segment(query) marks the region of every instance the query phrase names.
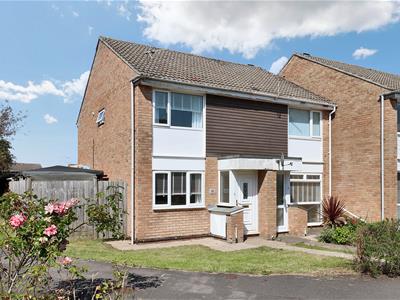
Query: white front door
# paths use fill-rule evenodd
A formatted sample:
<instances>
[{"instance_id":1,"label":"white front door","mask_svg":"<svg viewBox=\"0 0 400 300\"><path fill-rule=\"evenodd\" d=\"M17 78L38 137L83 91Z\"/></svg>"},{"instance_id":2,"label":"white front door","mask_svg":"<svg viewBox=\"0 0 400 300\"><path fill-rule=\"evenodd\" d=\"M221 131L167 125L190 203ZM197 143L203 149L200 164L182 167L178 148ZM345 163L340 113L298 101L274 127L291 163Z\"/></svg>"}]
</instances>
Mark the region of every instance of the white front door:
<instances>
[{"instance_id":1,"label":"white front door","mask_svg":"<svg viewBox=\"0 0 400 300\"><path fill-rule=\"evenodd\" d=\"M243 215L243 219L245 230L245 234L258 234L258 181L257 172L246 172L242 171L236 173L237 183L237 193L238 204L244 207Z\"/></svg>"},{"instance_id":2,"label":"white front door","mask_svg":"<svg viewBox=\"0 0 400 300\"><path fill-rule=\"evenodd\" d=\"M278 173L277 176L277 232L288 232L288 198L290 194L290 186L288 180L289 175L284 173Z\"/></svg>"}]
</instances>

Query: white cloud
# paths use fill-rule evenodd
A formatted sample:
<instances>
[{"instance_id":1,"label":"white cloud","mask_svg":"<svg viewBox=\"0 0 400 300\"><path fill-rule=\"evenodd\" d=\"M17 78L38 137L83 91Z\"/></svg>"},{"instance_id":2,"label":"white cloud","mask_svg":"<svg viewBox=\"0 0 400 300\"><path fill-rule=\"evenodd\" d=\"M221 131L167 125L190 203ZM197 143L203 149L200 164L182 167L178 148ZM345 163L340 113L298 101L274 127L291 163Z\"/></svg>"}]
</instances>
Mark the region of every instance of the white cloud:
<instances>
[{"instance_id":1,"label":"white cloud","mask_svg":"<svg viewBox=\"0 0 400 300\"><path fill-rule=\"evenodd\" d=\"M94 28L93 26L88 26L88 34L91 35L92 35Z\"/></svg>"},{"instance_id":2,"label":"white cloud","mask_svg":"<svg viewBox=\"0 0 400 300\"><path fill-rule=\"evenodd\" d=\"M72 11L72 15L75 17L79 17L79 13L75 11Z\"/></svg>"},{"instance_id":3,"label":"white cloud","mask_svg":"<svg viewBox=\"0 0 400 300\"><path fill-rule=\"evenodd\" d=\"M117 11L120 16L124 17L129 21L132 14L128 6L128 2L126 0L125 2L119 3L117 7Z\"/></svg>"},{"instance_id":4,"label":"white cloud","mask_svg":"<svg viewBox=\"0 0 400 300\"><path fill-rule=\"evenodd\" d=\"M70 80L70 81L59 82L48 80L44 80L40 83L35 83L29 80L26 86L0 80L0 100L19 101L25 103L29 103L41 96L49 95L63 98L64 102L72 102L75 98L83 96L84 91L89 74L89 71L82 73L79 78Z\"/></svg>"},{"instance_id":5,"label":"white cloud","mask_svg":"<svg viewBox=\"0 0 400 300\"><path fill-rule=\"evenodd\" d=\"M62 90L64 94L64 102L71 102L76 95L83 96L90 71L85 71L87 72L82 73L79 78L75 79L73 79L62 84Z\"/></svg>"},{"instance_id":6,"label":"white cloud","mask_svg":"<svg viewBox=\"0 0 400 300\"><path fill-rule=\"evenodd\" d=\"M375 49L370 49L362 47L360 47L353 52L352 56L356 59L364 59L377 53L379 51Z\"/></svg>"},{"instance_id":7,"label":"white cloud","mask_svg":"<svg viewBox=\"0 0 400 300\"><path fill-rule=\"evenodd\" d=\"M278 74L287 62L288 62L288 58L284 56L283 56L276 60L272 63L269 71L274 74Z\"/></svg>"},{"instance_id":8,"label":"white cloud","mask_svg":"<svg viewBox=\"0 0 400 300\"><path fill-rule=\"evenodd\" d=\"M44 119L47 124L53 124L58 122L58 121L55 117L48 114L45 114L43 118L44 118Z\"/></svg>"},{"instance_id":9,"label":"white cloud","mask_svg":"<svg viewBox=\"0 0 400 300\"><path fill-rule=\"evenodd\" d=\"M239 53L248 58L254 57L260 49L270 46L274 40L306 37L333 36L340 33L353 32L362 32L377 29L394 22L398 22L400 17L400 2L370 1L366 2L356 1L306 1L274 2L259 2L239 1L227 2L223 1L215 2L196 1L190 2L182 2L166 1L160 2L140 0L137 20L145 24L144 36L152 40L156 40L165 45L176 44L182 44L191 48L193 52L198 53L215 50L228 50L232 53Z\"/></svg>"}]
</instances>

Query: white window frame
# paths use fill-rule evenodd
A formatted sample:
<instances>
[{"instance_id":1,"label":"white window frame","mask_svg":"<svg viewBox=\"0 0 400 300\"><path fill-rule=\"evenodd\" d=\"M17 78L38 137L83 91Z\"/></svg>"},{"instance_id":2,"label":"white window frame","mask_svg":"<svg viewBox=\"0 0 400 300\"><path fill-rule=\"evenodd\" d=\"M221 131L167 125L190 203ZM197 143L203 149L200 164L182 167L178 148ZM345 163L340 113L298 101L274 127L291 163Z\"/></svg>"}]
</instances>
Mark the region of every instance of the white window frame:
<instances>
[{"instance_id":1,"label":"white window frame","mask_svg":"<svg viewBox=\"0 0 400 300\"><path fill-rule=\"evenodd\" d=\"M232 185L232 181L234 180L234 176L231 170L222 170L218 171L218 191L217 189L218 196L218 205L221 206L231 207L235 206L235 203L233 203L233 197L231 197L232 191L231 193ZM222 189L221 182L221 173L222 173L224 172L228 173L229 183L228 188L229 190L228 195L229 193L228 199L229 197L229 202L222 202L221 199L221 187Z\"/></svg>"},{"instance_id":2,"label":"white window frame","mask_svg":"<svg viewBox=\"0 0 400 300\"><path fill-rule=\"evenodd\" d=\"M289 203L292 204L301 206L304 205L320 205L320 209L322 209L322 207L323 183L322 178L323 174L319 173L290 173L289 178L290 194L289 199L290 199ZM291 183L294 182L303 182L307 183L312 182L319 182L320 184L320 201L316 202L292 202L291 195ZM309 226L318 226L322 224L322 221L318 222L310 222L306 224ZM319 179L307 179L307 175L315 176L319 176ZM298 176L302 176L302 178L296 179L291 179L290 177L291 175Z\"/></svg>"},{"instance_id":3,"label":"white window frame","mask_svg":"<svg viewBox=\"0 0 400 300\"><path fill-rule=\"evenodd\" d=\"M105 123L105 109L103 109L105 108L101 109L98 113L96 121L96 124L99 126Z\"/></svg>"},{"instance_id":4,"label":"white window frame","mask_svg":"<svg viewBox=\"0 0 400 300\"><path fill-rule=\"evenodd\" d=\"M288 135L290 138L307 139L322 139L322 133L323 135L322 126L322 115L321 111L300 109L295 107L289 107L288 110ZM289 131L290 121L290 110L294 110L292 109L305 111L309 112L310 117L309 120L309 125L310 129L309 130L309 135L305 136L293 135L291 135ZM319 115L319 121L320 121L319 125L320 129L320 134L315 136L313 131L314 131L313 127L314 123L313 117L314 113L318 113Z\"/></svg>"},{"instance_id":5,"label":"white window frame","mask_svg":"<svg viewBox=\"0 0 400 300\"><path fill-rule=\"evenodd\" d=\"M201 208L205 208L205 180L204 171L196 171L178 170L168 171L153 171L152 186L152 204L153 210L167 210L184 209ZM172 205L171 202L172 191L171 190L171 173L186 173L186 205ZM167 181L168 185L167 189L168 191L167 204L156 204L155 201L156 197L155 192L155 182L156 174L167 174ZM190 203L190 180L191 174L201 174L201 203L197 203L193 204Z\"/></svg>"},{"instance_id":6,"label":"white window frame","mask_svg":"<svg viewBox=\"0 0 400 300\"><path fill-rule=\"evenodd\" d=\"M167 127L172 128L189 130L202 131L205 127L205 104L206 98L204 94L189 93L180 91L171 91L159 89L154 89L152 95L153 117L153 126L162 127ZM196 128L192 127L174 126L171 125L171 94L173 93L177 93L196 96L201 96L202 98L202 127ZM155 102L155 93L157 92L168 93L167 100L167 124L160 123L156 123L155 118L155 109L156 111Z\"/></svg>"}]
</instances>

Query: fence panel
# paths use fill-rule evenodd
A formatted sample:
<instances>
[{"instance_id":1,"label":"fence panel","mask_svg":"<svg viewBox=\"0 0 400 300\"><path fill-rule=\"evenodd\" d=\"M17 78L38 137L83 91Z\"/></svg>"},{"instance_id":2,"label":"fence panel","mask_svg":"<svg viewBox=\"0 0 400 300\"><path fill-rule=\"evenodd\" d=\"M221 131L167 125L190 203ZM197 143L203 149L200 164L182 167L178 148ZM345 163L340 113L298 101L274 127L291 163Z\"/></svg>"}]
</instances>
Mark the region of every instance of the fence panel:
<instances>
[{"instance_id":1,"label":"fence panel","mask_svg":"<svg viewBox=\"0 0 400 300\"><path fill-rule=\"evenodd\" d=\"M118 189L122 194L122 201L119 208L121 212L126 212L127 191L127 184L122 181L107 181L87 180L70 180L34 181L30 182L30 179L21 179L17 181L9 181L9 187L10 191L21 194L29 190L30 185L32 188L32 192L40 198L45 198L60 201L65 201L74 198L79 199L79 206L76 210L76 215L78 219L72 226L77 226L84 223L73 236L77 238L81 237L88 238L100 238L97 235L93 226L87 224L87 211L89 203L106 204L106 197L114 193L110 186L122 187ZM123 228L123 234L126 235L127 231L127 221L126 214L122 214ZM106 231L104 238L112 238L112 233Z\"/></svg>"}]
</instances>

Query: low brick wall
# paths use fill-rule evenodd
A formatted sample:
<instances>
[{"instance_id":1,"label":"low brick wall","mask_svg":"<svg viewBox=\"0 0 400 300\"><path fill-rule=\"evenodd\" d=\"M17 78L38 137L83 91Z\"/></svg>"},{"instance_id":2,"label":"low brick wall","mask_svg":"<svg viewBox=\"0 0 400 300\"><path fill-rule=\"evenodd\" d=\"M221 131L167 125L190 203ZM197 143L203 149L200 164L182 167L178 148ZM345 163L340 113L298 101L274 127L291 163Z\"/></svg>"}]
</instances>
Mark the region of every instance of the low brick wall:
<instances>
[{"instance_id":1,"label":"low brick wall","mask_svg":"<svg viewBox=\"0 0 400 300\"><path fill-rule=\"evenodd\" d=\"M227 230L226 234L227 242L232 243L240 243L244 241L244 232L243 215L243 211L239 211L239 212L227 216L226 225L227 223Z\"/></svg>"},{"instance_id":2,"label":"low brick wall","mask_svg":"<svg viewBox=\"0 0 400 300\"><path fill-rule=\"evenodd\" d=\"M307 212L304 208L297 206L290 206L289 205L288 210L289 233L289 234L295 236L305 236L307 229Z\"/></svg>"}]
</instances>

